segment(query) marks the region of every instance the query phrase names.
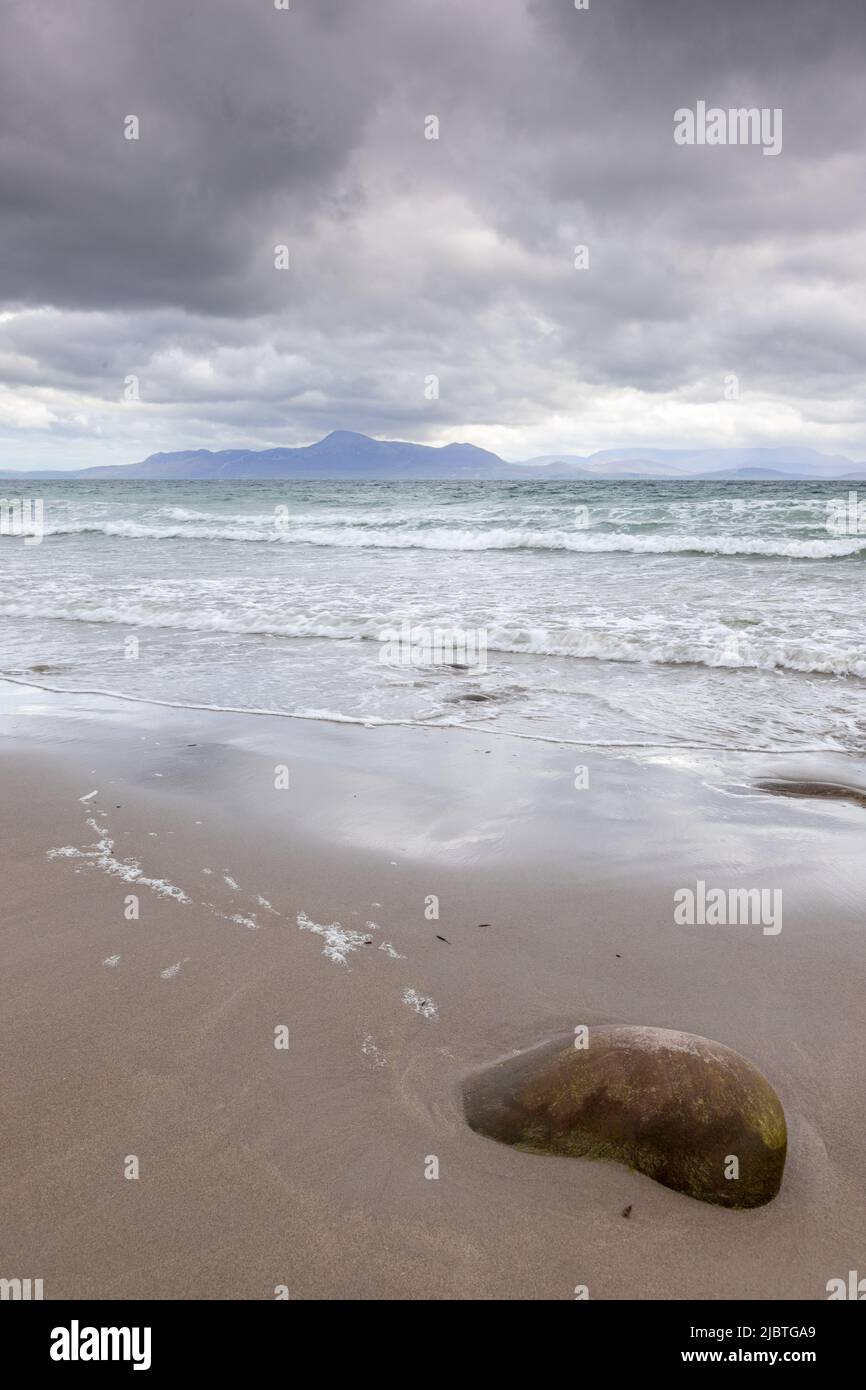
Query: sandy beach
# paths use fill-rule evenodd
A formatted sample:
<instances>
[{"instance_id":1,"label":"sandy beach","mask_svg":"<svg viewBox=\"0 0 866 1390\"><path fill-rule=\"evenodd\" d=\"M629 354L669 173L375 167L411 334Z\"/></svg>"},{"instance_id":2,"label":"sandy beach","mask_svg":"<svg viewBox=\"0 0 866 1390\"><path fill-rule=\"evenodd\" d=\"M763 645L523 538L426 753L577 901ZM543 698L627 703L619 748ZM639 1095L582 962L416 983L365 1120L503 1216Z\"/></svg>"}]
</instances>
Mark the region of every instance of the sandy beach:
<instances>
[{"instance_id":1,"label":"sandy beach","mask_svg":"<svg viewBox=\"0 0 866 1390\"><path fill-rule=\"evenodd\" d=\"M866 407L865 3L792 0L147 0L78 0L50 9L12 0L0 45L0 265L0 1309L9 1301L14 1364L94 1363L222 1377L286 1355L292 1304L329 1304L570 1301L605 1372L700 1364L833 1365L857 1349L833 1302L866 1301Z\"/></svg>"},{"instance_id":2,"label":"sandy beach","mask_svg":"<svg viewBox=\"0 0 866 1390\"><path fill-rule=\"evenodd\" d=\"M594 1299L824 1299L828 1280L858 1266L866 1233L865 1097L859 1076L863 986L864 809L854 800L777 795L757 788L765 780L866 787L864 769L849 755L784 756L583 749L462 729L377 728L172 708L3 683L0 708L4 858L2 1024L4 1262L44 1283L46 1298L272 1299L281 1286L291 1299L571 1299L581 1283ZM611 1021L683 1029L726 1043L753 1061L774 1085L787 1113L790 1153L779 1198L754 1212L731 1212L702 1204L617 1165L520 1153L474 1134L463 1119L460 1084L475 1068L579 1024ZM781 887L784 928L675 926L672 893L700 877L711 883ZM124 915L131 893L139 898L138 921Z\"/></svg>"}]
</instances>

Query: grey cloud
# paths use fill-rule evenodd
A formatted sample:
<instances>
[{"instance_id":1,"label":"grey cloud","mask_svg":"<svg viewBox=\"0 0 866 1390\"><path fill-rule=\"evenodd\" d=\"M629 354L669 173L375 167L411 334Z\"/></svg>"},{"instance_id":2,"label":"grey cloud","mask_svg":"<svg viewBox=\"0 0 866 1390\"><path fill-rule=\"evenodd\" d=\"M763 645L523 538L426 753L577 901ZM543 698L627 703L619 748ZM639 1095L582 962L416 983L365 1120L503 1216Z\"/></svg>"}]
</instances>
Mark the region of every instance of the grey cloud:
<instances>
[{"instance_id":1,"label":"grey cloud","mask_svg":"<svg viewBox=\"0 0 866 1390\"><path fill-rule=\"evenodd\" d=\"M736 370L754 391L832 402L858 433L857 380L866 365L866 341L844 304L862 304L866 11L854 0L821 7L810 0L594 0L585 14L563 0L298 0L284 14L261 1L71 0L49 13L24 1L11 5L0 66L0 180L3 190L0 304L18 315L0 323L0 380L22 408L24 448L34 448L43 415L47 440L87 432L79 418L101 410L93 448L196 443L295 443L336 426L433 440L454 431L504 428L529 441L549 418L582 410L574 389L686 396ZM785 150L777 160L751 148L679 148L672 142L673 111L700 98L722 105L782 106ZM140 374L146 407L137 431L111 413L127 373ZM442 399L425 403L420 384L430 371L442 375ZM273 246L291 245L292 271L273 270ZM432 112L442 121L439 142L423 140L423 119ZM573 247L590 245L590 271L572 269ZM141 118L141 140L122 139L126 114ZM593 441L569 436L558 444L578 451Z\"/></svg>"}]
</instances>

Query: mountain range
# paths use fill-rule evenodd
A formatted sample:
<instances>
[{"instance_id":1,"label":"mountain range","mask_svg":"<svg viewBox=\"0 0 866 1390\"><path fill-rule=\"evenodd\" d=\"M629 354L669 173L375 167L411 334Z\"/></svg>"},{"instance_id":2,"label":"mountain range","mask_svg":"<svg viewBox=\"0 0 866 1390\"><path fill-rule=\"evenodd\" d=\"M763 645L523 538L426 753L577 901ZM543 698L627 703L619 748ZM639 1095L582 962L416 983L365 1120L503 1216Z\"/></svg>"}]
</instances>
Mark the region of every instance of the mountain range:
<instances>
[{"instance_id":1,"label":"mountain range","mask_svg":"<svg viewBox=\"0 0 866 1390\"><path fill-rule=\"evenodd\" d=\"M338 430L305 447L211 451L206 449L154 454L139 462L123 465L105 465L76 470L0 470L0 478L199 480L241 481L246 479L503 480L657 479L757 481L823 479L866 481L866 463L802 448L720 448L700 450L675 450L631 448L598 451L589 455L551 454L520 462L507 462L494 453L469 444L455 443L440 447L375 439L357 432Z\"/></svg>"}]
</instances>

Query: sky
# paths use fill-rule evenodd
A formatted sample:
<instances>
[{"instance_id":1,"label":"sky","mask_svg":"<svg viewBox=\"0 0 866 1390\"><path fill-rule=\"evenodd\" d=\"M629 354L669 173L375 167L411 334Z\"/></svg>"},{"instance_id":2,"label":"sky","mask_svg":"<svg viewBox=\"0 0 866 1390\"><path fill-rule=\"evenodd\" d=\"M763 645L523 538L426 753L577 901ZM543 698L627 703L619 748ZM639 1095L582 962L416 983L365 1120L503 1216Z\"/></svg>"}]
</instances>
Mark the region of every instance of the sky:
<instances>
[{"instance_id":1,"label":"sky","mask_svg":"<svg viewBox=\"0 0 866 1390\"><path fill-rule=\"evenodd\" d=\"M572 0L287 0L121 0L66 0L55 6L4 0L0 79L0 468L74 467L135 461L160 450L300 445L340 428L434 444L466 440L510 459L620 447L807 446L866 460L866 5L857 0L591 0L583 10ZM677 144L675 112L706 107L781 110L778 155L757 144Z\"/></svg>"}]
</instances>

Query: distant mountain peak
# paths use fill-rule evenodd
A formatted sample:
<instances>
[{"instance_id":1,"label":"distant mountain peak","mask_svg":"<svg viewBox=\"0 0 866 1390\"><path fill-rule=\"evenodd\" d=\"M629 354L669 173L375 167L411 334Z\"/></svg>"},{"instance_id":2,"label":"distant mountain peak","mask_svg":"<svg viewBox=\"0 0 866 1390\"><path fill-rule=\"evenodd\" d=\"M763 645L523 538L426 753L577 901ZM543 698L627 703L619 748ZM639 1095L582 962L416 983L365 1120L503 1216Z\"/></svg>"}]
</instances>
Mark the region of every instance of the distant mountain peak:
<instances>
[{"instance_id":1,"label":"distant mountain peak","mask_svg":"<svg viewBox=\"0 0 866 1390\"><path fill-rule=\"evenodd\" d=\"M317 442L321 444L335 441L339 442L345 442L360 441L366 443L376 443L380 442L360 432L337 429L328 434L321 440Z\"/></svg>"},{"instance_id":2,"label":"distant mountain peak","mask_svg":"<svg viewBox=\"0 0 866 1390\"><path fill-rule=\"evenodd\" d=\"M559 453L514 463L471 443L454 441L441 447L396 440L380 440L356 431L337 429L308 446L218 450L198 449L156 453L135 464L101 466L66 472L54 470L23 472L4 470L2 476L14 478L58 476L62 478L184 480L345 480L546 481L638 480L659 482L711 478L741 481L812 479L859 480L866 465L838 455L825 455L811 449L774 447L683 450L629 447L599 451L590 455Z\"/></svg>"}]
</instances>

